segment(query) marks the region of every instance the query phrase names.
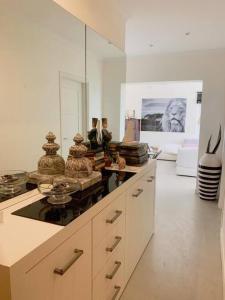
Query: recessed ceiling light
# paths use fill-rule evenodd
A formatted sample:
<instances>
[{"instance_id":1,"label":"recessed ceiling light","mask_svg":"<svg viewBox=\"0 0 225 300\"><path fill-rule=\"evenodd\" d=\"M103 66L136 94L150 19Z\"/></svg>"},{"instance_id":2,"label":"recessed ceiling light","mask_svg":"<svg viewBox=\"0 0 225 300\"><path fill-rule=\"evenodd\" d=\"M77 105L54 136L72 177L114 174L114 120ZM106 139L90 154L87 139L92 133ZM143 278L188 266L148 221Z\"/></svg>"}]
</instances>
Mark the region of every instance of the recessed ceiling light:
<instances>
[{"instance_id":1,"label":"recessed ceiling light","mask_svg":"<svg viewBox=\"0 0 225 300\"><path fill-rule=\"evenodd\" d=\"M188 36L192 33L189 32L186 32L185 35Z\"/></svg>"}]
</instances>

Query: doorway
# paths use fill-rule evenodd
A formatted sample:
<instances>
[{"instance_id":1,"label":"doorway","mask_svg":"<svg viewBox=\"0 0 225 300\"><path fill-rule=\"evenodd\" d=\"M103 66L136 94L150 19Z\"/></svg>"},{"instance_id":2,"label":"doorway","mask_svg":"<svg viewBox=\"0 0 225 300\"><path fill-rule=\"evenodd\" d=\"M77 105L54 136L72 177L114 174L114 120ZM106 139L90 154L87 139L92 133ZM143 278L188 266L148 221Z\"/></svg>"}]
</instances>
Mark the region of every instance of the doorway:
<instances>
[{"instance_id":1,"label":"doorway","mask_svg":"<svg viewBox=\"0 0 225 300\"><path fill-rule=\"evenodd\" d=\"M84 125L85 117L84 119L85 107L85 96L84 92L85 84L77 79L76 77L70 74L60 73L60 112L61 134L61 152L62 156L66 159L69 153L69 149L73 143L74 136L78 133L83 134L84 129L85 131Z\"/></svg>"}]
</instances>

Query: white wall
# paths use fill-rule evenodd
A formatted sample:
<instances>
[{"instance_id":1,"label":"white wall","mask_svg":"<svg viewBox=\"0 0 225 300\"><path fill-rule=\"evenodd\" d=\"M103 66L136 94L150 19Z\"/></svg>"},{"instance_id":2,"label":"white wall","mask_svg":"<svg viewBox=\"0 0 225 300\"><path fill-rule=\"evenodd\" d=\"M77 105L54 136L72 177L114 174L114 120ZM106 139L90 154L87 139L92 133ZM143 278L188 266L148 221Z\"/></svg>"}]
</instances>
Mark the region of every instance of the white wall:
<instances>
[{"instance_id":1,"label":"white wall","mask_svg":"<svg viewBox=\"0 0 225 300\"><path fill-rule=\"evenodd\" d=\"M166 144L181 144L185 137L199 137L200 117L200 111L201 105L196 103L197 96L197 92L202 91L202 82L198 81L188 81L184 82L162 82L140 83L133 83L126 84L126 112L131 115L134 109L137 118L141 119L142 99L155 98L183 98L187 99L187 104L185 133L155 132L142 131L140 137L142 142L147 142L151 145L161 147L159 148L164 149Z\"/></svg>"},{"instance_id":2,"label":"white wall","mask_svg":"<svg viewBox=\"0 0 225 300\"><path fill-rule=\"evenodd\" d=\"M34 16L28 14L25 16L18 10L12 10L6 1L4 9L4 14L1 15L1 21L0 34L1 38L0 57L0 80L1 84L0 93L0 136L1 140L0 155L0 163L1 169L25 169L29 171L37 169L37 162L39 158L44 152L41 147L45 141L45 137L48 131L53 131L57 137L57 142L60 143L60 114L59 91L59 71L71 74L77 78L84 81L84 64L85 60L84 43L84 27L78 23L78 28L72 29L74 17L65 12L55 4L51 2L53 6L57 7L55 16L52 7L46 4L49 2L45 1L46 5L46 9L42 11L41 16L48 18L40 20L37 10L33 9L31 11ZM69 16L69 21L61 15L61 11ZM61 16L61 24L57 27L58 22L56 16ZM66 32L62 29L66 25ZM50 19L53 15L54 19ZM28 9L28 6L23 7Z\"/></svg>"},{"instance_id":3,"label":"white wall","mask_svg":"<svg viewBox=\"0 0 225 300\"><path fill-rule=\"evenodd\" d=\"M118 5L114 0L53 0L56 2L74 15L104 37L109 40L116 46L124 50L125 40L125 18L121 14L119 10Z\"/></svg>"},{"instance_id":4,"label":"white wall","mask_svg":"<svg viewBox=\"0 0 225 300\"><path fill-rule=\"evenodd\" d=\"M217 136L220 122L224 127L225 120L224 116L225 106L225 50L211 51L203 51L175 54L167 54L147 56L137 57L130 57L127 61L127 82L144 82L175 81L198 80L203 80L203 99L201 119L200 148L199 151L201 156L205 152L206 146L210 135L213 134L215 140ZM221 155L221 147L218 154Z\"/></svg>"}]
</instances>

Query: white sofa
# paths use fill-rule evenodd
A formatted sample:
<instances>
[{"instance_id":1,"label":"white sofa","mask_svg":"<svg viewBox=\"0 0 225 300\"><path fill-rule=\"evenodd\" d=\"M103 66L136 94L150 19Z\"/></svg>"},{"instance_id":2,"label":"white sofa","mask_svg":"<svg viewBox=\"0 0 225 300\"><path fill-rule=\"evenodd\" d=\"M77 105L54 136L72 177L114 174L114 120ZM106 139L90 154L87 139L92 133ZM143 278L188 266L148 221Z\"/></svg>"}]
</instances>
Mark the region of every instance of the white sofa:
<instances>
[{"instance_id":1,"label":"white sofa","mask_svg":"<svg viewBox=\"0 0 225 300\"><path fill-rule=\"evenodd\" d=\"M196 177L197 176L198 156L198 140L196 139L185 139L183 144L181 148L178 151L176 165L176 173L177 175L190 176Z\"/></svg>"}]
</instances>

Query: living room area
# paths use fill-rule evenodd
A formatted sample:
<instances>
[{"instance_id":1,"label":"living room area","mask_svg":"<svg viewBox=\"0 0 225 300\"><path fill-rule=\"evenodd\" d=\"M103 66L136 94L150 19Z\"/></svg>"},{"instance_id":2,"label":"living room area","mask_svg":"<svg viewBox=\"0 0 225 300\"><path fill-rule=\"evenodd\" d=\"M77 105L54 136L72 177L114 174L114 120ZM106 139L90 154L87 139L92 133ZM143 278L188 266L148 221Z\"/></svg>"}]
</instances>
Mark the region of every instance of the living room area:
<instances>
[{"instance_id":1,"label":"living room area","mask_svg":"<svg viewBox=\"0 0 225 300\"><path fill-rule=\"evenodd\" d=\"M197 172L201 113L203 84L203 81L198 80L188 81L171 81L127 83L125 86L125 103L126 125L126 130L133 131L133 135L135 139L148 144L151 152L157 153L157 159L176 162L176 174L180 175L197 177Z\"/></svg>"}]
</instances>

